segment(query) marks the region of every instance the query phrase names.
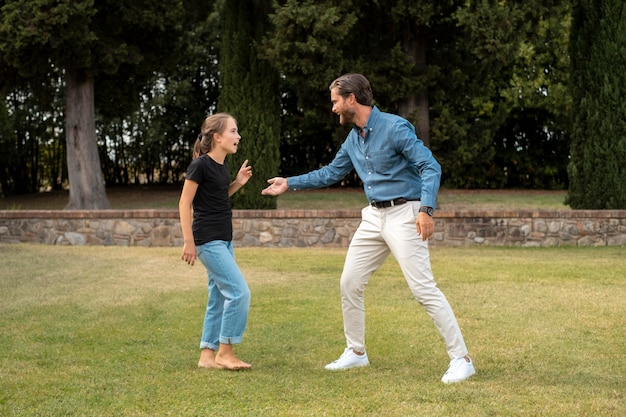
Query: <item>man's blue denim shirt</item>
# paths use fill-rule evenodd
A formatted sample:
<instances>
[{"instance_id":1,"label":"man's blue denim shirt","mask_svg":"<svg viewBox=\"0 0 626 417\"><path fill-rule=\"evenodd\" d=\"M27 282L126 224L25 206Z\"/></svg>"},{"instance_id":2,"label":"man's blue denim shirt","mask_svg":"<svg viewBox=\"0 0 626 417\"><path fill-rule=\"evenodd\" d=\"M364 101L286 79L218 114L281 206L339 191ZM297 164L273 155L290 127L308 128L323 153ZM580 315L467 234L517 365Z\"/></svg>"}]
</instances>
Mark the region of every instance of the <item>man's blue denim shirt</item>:
<instances>
[{"instance_id":1,"label":"man's blue denim shirt","mask_svg":"<svg viewBox=\"0 0 626 417\"><path fill-rule=\"evenodd\" d=\"M300 190L326 187L339 182L354 168L364 185L364 190L369 202L387 201L403 197L409 199L421 199L421 205L436 208L436 198L440 184L441 168L431 152L416 135L414 125L399 116L381 112L375 105L365 127L366 135L362 137L357 127L352 129L331 163L317 170L301 175L288 178L289 190Z\"/></svg>"}]
</instances>

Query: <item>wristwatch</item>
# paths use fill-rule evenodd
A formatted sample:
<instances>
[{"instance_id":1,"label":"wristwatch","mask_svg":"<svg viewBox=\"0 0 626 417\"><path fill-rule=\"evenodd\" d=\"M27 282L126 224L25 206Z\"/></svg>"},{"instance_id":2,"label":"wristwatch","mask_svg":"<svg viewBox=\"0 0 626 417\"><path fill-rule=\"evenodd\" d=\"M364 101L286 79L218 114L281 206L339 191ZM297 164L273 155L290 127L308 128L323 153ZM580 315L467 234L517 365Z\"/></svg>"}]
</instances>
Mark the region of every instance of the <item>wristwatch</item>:
<instances>
[{"instance_id":1,"label":"wristwatch","mask_svg":"<svg viewBox=\"0 0 626 417\"><path fill-rule=\"evenodd\" d=\"M419 208L419 212L423 212L428 214L428 215L432 217L434 214L434 210L432 207L426 206L422 206Z\"/></svg>"}]
</instances>

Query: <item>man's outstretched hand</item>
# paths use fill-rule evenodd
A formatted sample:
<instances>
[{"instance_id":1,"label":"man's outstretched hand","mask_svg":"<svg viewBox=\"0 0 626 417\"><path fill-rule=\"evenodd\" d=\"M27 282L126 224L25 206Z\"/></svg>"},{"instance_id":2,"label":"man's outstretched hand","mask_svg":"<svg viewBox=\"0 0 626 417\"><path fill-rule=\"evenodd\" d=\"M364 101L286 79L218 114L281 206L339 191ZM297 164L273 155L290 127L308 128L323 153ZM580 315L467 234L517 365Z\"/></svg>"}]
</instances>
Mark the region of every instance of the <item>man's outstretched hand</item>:
<instances>
[{"instance_id":1,"label":"man's outstretched hand","mask_svg":"<svg viewBox=\"0 0 626 417\"><path fill-rule=\"evenodd\" d=\"M282 177L277 177L267 180L269 186L262 190L261 195L267 195L276 196L281 194L288 190L288 182L286 178Z\"/></svg>"}]
</instances>

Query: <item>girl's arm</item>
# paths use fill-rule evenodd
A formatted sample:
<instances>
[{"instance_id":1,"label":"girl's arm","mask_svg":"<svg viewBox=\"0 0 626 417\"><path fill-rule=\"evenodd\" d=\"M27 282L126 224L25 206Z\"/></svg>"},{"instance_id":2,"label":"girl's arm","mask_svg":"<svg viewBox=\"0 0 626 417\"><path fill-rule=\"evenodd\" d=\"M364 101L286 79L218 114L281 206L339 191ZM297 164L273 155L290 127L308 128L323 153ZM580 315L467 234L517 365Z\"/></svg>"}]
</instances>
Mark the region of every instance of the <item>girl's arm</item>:
<instances>
[{"instance_id":1,"label":"girl's arm","mask_svg":"<svg viewBox=\"0 0 626 417\"><path fill-rule=\"evenodd\" d=\"M190 180L185 180L179 203L179 216L184 242L181 259L192 265L194 264L196 257L196 250L192 228L192 218L193 208L192 204L199 184Z\"/></svg>"}]
</instances>

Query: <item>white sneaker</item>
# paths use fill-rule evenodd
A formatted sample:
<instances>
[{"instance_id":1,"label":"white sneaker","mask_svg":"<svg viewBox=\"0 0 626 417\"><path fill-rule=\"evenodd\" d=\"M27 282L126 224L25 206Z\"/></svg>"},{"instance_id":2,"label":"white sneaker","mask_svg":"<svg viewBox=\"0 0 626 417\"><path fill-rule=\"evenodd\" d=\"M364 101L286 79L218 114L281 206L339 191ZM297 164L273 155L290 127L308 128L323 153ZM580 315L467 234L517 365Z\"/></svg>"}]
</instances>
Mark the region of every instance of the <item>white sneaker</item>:
<instances>
[{"instance_id":1,"label":"white sneaker","mask_svg":"<svg viewBox=\"0 0 626 417\"><path fill-rule=\"evenodd\" d=\"M445 384L460 382L470 377L475 374L475 369L471 360L468 361L463 357L451 360L448 370L445 373L442 378L442 382L447 383Z\"/></svg>"},{"instance_id":2,"label":"white sneaker","mask_svg":"<svg viewBox=\"0 0 626 417\"><path fill-rule=\"evenodd\" d=\"M331 363L325 366L325 369L330 370L342 370L357 367L369 366L369 361L366 353L364 351L363 355L356 355L352 348L346 348L343 353L338 359Z\"/></svg>"}]
</instances>

